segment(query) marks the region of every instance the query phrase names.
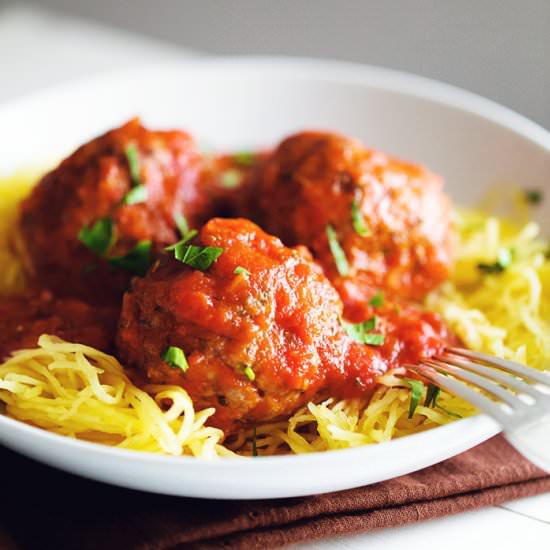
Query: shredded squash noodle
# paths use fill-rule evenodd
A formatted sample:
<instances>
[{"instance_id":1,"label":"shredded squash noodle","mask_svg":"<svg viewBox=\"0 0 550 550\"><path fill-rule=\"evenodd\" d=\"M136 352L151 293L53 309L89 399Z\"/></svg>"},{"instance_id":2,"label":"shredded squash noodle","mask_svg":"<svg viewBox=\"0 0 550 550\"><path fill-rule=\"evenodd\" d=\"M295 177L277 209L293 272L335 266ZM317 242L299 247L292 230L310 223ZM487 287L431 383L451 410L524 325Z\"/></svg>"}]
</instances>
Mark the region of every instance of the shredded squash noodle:
<instances>
[{"instance_id":1,"label":"shredded squash noodle","mask_svg":"<svg viewBox=\"0 0 550 550\"><path fill-rule=\"evenodd\" d=\"M350 448L390 440L394 438L420 432L436 426L446 424L458 418L469 416L475 413L475 409L469 404L442 391L437 401L437 406L433 408L422 406L427 395L423 394L412 418L408 418L411 395L410 389L404 387L403 381L392 372L378 379L380 384L370 400L351 399L338 401L331 398L319 404L311 403L297 412L287 421L259 426L256 429L255 445L259 454L268 455L291 451L296 454ZM234 442L229 442L227 446L243 454L252 454L253 430L248 430L240 435Z\"/></svg>"},{"instance_id":2,"label":"shredded squash noodle","mask_svg":"<svg viewBox=\"0 0 550 550\"><path fill-rule=\"evenodd\" d=\"M55 337L42 335L36 349L18 351L0 367L0 399L5 402L8 415L63 435L136 450L177 455L186 454L208 458L213 456L233 454L220 445L223 435L221 430L203 425L214 412L212 408L196 412L188 394L180 387L163 385L149 386L143 391L132 384L115 358L88 346L65 342Z\"/></svg>"},{"instance_id":3,"label":"shredded squash noodle","mask_svg":"<svg viewBox=\"0 0 550 550\"><path fill-rule=\"evenodd\" d=\"M427 306L441 314L449 326L461 339L468 348L493 354L503 358L514 360L542 370L550 368L550 262L548 258L550 243L539 237L539 228L535 223L529 222L521 226L475 211L456 212L459 243L453 277L427 299ZM510 257L510 264L500 272L488 275L479 267L492 264L505 250Z\"/></svg>"},{"instance_id":4,"label":"shredded squash noodle","mask_svg":"<svg viewBox=\"0 0 550 550\"><path fill-rule=\"evenodd\" d=\"M473 414L477 411L466 402L442 391L435 402L427 406L427 388L423 386L414 414L409 418L412 393L400 370L388 373L379 379L379 385L369 400L327 400L321 403L310 403L285 421L259 425L224 440L223 431L204 425L215 409L196 411L188 394L181 387L160 385L137 388L128 378L119 362L113 357L82 344L65 342L53 336L41 335L37 348L17 351L0 368L0 401L4 402L9 416L59 434L127 449L175 455L191 455L205 458L256 454L305 453L347 448L386 441L432 428ZM451 279L426 299L426 306L438 312L467 347L525 363L540 370L550 366L550 263L548 257L549 243L539 237L539 228L533 223L518 225L480 212L467 210L455 213L458 239L456 264ZM22 264L12 244L17 205L31 187L30 179L19 177L0 184L0 296L19 292L25 285ZM505 255L506 265L497 263Z\"/></svg>"}]
</instances>

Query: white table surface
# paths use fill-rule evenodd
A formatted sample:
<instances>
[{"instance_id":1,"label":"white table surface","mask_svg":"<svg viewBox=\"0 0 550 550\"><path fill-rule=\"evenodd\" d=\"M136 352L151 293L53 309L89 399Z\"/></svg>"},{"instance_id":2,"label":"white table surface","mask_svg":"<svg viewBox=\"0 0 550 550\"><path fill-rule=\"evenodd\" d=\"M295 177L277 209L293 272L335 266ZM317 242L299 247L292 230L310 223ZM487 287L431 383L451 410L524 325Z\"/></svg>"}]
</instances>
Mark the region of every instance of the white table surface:
<instances>
[{"instance_id":1,"label":"white table surface","mask_svg":"<svg viewBox=\"0 0 550 550\"><path fill-rule=\"evenodd\" d=\"M200 53L80 19L43 11L34 7L17 6L0 10L0 102L47 86L98 72L158 61L166 61ZM467 547L473 549L488 547L503 550L525 548L531 544L537 548L547 548L550 540L550 493L493 507L435 520L361 535L342 537L298 546L294 548L327 550L340 549L398 550L423 547L450 550Z\"/></svg>"}]
</instances>

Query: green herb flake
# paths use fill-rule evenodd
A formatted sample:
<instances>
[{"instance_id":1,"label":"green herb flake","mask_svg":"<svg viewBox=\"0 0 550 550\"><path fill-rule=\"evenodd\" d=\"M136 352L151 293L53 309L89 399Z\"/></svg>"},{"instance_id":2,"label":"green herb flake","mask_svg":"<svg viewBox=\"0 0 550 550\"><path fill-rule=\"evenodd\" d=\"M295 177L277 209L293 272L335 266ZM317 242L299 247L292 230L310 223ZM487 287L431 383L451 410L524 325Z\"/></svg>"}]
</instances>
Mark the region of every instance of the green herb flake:
<instances>
[{"instance_id":1,"label":"green herb flake","mask_svg":"<svg viewBox=\"0 0 550 550\"><path fill-rule=\"evenodd\" d=\"M379 291L374 294L374 295L369 301L369 305L370 305L375 308L383 306L385 300L383 291Z\"/></svg>"},{"instance_id":2,"label":"green herb flake","mask_svg":"<svg viewBox=\"0 0 550 550\"><path fill-rule=\"evenodd\" d=\"M241 275L247 279L249 278L250 274L250 272L245 268L241 266L237 266L234 271L233 273L236 275Z\"/></svg>"},{"instance_id":3,"label":"green herb flake","mask_svg":"<svg viewBox=\"0 0 550 550\"><path fill-rule=\"evenodd\" d=\"M132 188L125 196L122 202L127 205L132 205L140 203L146 202L148 198L148 190L146 186L142 184Z\"/></svg>"},{"instance_id":4,"label":"green herb flake","mask_svg":"<svg viewBox=\"0 0 550 550\"><path fill-rule=\"evenodd\" d=\"M256 457L258 456L257 443L257 435L256 426L253 427L252 438L252 456Z\"/></svg>"},{"instance_id":5,"label":"green herb flake","mask_svg":"<svg viewBox=\"0 0 550 550\"><path fill-rule=\"evenodd\" d=\"M177 249L177 247L184 245L193 239L198 234L198 230L194 229L190 229L188 222L185 216L181 212L176 212L173 216L174 221L182 238L176 243L165 248L165 251L169 251Z\"/></svg>"},{"instance_id":6,"label":"green herb flake","mask_svg":"<svg viewBox=\"0 0 550 550\"><path fill-rule=\"evenodd\" d=\"M199 231L195 229L191 229L191 230L187 232L185 236L181 239L180 243L184 243L183 244L187 243L198 235Z\"/></svg>"},{"instance_id":7,"label":"green herb flake","mask_svg":"<svg viewBox=\"0 0 550 550\"><path fill-rule=\"evenodd\" d=\"M497 274L501 273L510 265L512 261L513 255L511 250L506 248L501 248L498 252L496 261L493 263L486 263L482 262L477 265L478 269L483 272L489 274Z\"/></svg>"},{"instance_id":8,"label":"green herb flake","mask_svg":"<svg viewBox=\"0 0 550 550\"><path fill-rule=\"evenodd\" d=\"M342 325L345 331L348 335L350 337L354 340L360 343L364 343L363 338L364 334L363 323L359 323L355 324L351 323L343 322Z\"/></svg>"},{"instance_id":9,"label":"green herb flake","mask_svg":"<svg viewBox=\"0 0 550 550\"><path fill-rule=\"evenodd\" d=\"M370 235L370 230L366 223L363 215L356 200L353 200L351 207L351 213L353 226L356 233L362 237Z\"/></svg>"},{"instance_id":10,"label":"green herb flake","mask_svg":"<svg viewBox=\"0 0 550 550\"><path fill-rule=\"evenodd\" d=\"M374 330L376 328L378 320L376 316L374 316L369 319L368 320L363 322L363 327L366 332Z\"/></svg>"},{"instance_id":11,"label":"green herb flake","mask_svg":"<svg viewBox=\"0 0 550 550\"><path fill-rule=\"evenodd\" d=\"M538 205L542 203L543 199L543 193L539 190L528 190L524 192L524 197L527 203L533 205Z\"/></svg>"},{"instance_id":12,"label":"green herb flake","mask_svg":"<svg viewBox=\"0 0 550 550\"><path fill-rule=\"evenodd\" d=\"M426 393L426 397L424 403L424 407L430 407L435 408L437 405L437 400L439 396L441 390L436 384L429 383Z\"/></svg>"},{"instance_id":13,"label":"green herb flake","mask_svg":"<svg viewBox=\"0 0 550 550\"><path fill-rule=\"evenodd\" d=\"M242 176L238 170L234 169L225 170L221 175L220 181L222 186L227 189L233 189L239 186L241 182Z\"/></svg>"},{"instance_id":14,"label":"green herb flake","mask_svg":"<svg viewBox=\"0 0 550 550\"><path fill-rule=\"evenodd\" d=\"M188 370L189 366L184 352L181 348L174 346L169 346L161 353L161 357L170 367L175 368L179 368L184 372Z\"/></svg>"},{"instance_id":15,"label":"green herb flake","mask_svg":"<svg viewBox=\"0 0 550 550\"><path fill-rule=\"evenodd\" d=\"M329 247L334 259L338 272L342 276L346 276L349 272L349 265L343 249L338 241L336 233L334 229L331 225L326 225L326 232L328 240Z\"/></svg>"},{"instance_id":16,"label":"green herb flake","mask_svg":"<svg viewBox=\"0 0 550 550\"><path fill-rule=\"evenodd\" d=\"M217 260L219 256L223 253L224 249L219 247L212 247L208 246L204 247L179 243L178 242L174 249L174 255L177 260L198 270L205 271Z\"/></svg>"},{"instance_id":17,"label":"green herb flake","mask_svg":"<svg viewBox=\"0 0 550 550\"><path fill-rule=\"evenodd\" d=\"M198 234L198 230L194 229L191 229L186 235L186 236L179 241L175 243L164 248L165 251L171 251L182 245L184 245L194 238Z\"/></svg>"},{"instance_id":18,"label":"green herb flake","mask_svg":"<svg viewBox=\"0 0 550 550\"><path fill-rule=\"evenodd\" d=\"M383 344L385 339L384 334L369 332L376 328L377 322L377 317L372 317L366 321L354 324L345 322L343 323L343 327L346 332L351 338L359 343L378 346Z\"/></svg>"},{"instance_id":19,"label":"green herb flake","mask_svg":"<svg viewBox=\"0 0 550 550\"><path fill-rule=\"evenodd\" d=\"M128 165L132 187L137 187L143 184L142 183L140 174L139 159L139 154L136 145L130 142L125 149L125 153Z\"/></svg>"},{"instance_id":20,"label":"green herb flake","mask_svg":"<svg viewBox=\"0 0 550 550\"><path fill-rule=\"evenodd\" d=\"M411 397L408 415L409 419L413 417L417 407L419 404L423 394L425 386L423 382L419 380L412 379L406 378L402 378L403 382L405 382L411 389Z\"/></svg>"},{"instance_id":21,"label":"green herb flake","mask_svg":"<svg viewBox=\"0 0 550 550\"><path fill-rule=\"evenodd\" d=\"M243 372L244 372L245 376L251 381L254 381L256 377L254 370L250 366L246 366L246 367Z\"/></svg>"},{"instance_id":22,"label":"green herb flake","mask_svg":"<svg viewBox=\"0 0 550 550\"><path fill-rule=\"evenodd\" d=\"M256 159L255 153L248 151L242 151L234 154L233 157L234 162L241 166L247 167L251 166L255 163Z\"/></svg>"},{"instance_id":23,"label":"green herb flake","mask_svg":"<svg viewBox=\"0 0 550 550\"><path fill-rule=\"evenodd\" d=\"M364 343L368 345L376 346L380 346L384 344L385 338L386 337L382 334L378 333L366 333L364 339Z\"/></svg>"},{"instance_id":24,"label":"green herb flake","mask_svg":"<svg viewBox=\"0 0 550 550\"><path fill-rule=\"evenodd\" d=\"M175 223L181 236L184 237L188 234L190 230L189 225L185 217L182 213L177 212L173 214L174 221Z\"/></svg>"},{"instance_id":25,"label":"green herb flake","mask_svg":"<svg viewBox=\"0 0 550 550\"><path fill-rule=\"evenodd\" d=\"M85 226L79 231L78 240L82 242L86 247L99 256L104 256L113 245L115 241L114 229L112 220L108 217L97 220L91 227Z\"/></svg>"},{"instance_id":26,"label":"green herb flake","mask_svg":"<svg viewBox=\"0 0 550 550\"><path fill-rule=\"evenodd\" d=\"M140 276L144 276L151 264L151 241L145 240L140 242L125 255L114 257L108 259L109 264L113 266L130 272L133 274Z\"/></svg>"}]
</instances>

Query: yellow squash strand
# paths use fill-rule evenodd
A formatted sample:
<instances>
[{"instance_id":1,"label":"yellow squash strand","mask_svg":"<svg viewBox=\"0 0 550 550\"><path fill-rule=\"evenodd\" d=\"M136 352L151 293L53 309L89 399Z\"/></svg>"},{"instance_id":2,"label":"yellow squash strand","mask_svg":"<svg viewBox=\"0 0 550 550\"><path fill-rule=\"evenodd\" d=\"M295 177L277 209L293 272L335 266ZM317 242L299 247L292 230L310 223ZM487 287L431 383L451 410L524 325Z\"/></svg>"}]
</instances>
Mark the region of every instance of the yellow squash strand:
<instances>
[{"instance_id":1,"label":"yellow squash strand","mask_svg":"<svg viewBox=\"0 0 550 550\"><path fill-rule=\"evenodd\" d=\"M132 384L115 358L82 344L68 343L52 336L42 335L39 340L39 348L17 352L0 367L0 398L5 404L9 416L60 434L135 450L174 455L191 455L207 458L233 454L219 445L223 438L223 431L204 425L208 418L214 413L214 408L196 412L190 397L182 388L174 386L152 386L143 391Z\"/></svg>"}]
</instances>

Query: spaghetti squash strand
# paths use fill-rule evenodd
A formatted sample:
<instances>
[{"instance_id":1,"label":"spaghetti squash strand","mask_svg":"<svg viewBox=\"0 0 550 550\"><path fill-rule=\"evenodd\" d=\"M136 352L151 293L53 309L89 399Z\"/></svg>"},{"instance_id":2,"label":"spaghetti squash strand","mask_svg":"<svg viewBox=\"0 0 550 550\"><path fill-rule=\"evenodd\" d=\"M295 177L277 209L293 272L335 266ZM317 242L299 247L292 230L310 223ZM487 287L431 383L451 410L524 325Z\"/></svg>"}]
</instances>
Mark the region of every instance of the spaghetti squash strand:
<instances>
[{"instance_id":1,"label":"spaghetti squash strand","mask_svg":"<svg viewBox=\"0 0 550 550\"><path fill-rule=\"evenodd\" d=\"M190 398L182 388L171 386L155 386L153 397L132 385L117 360L92 348L78 344L63 342L54 337L42 335L37 349L17 353L0 367L0 399L6 403L8 415L58 433L134 450L177 455L188 454L206 457L218 456L223 434L220 430L205 427L204 423L214 411L210 409L196 413ZM78 381L76 388L67 376L68 372L76 373ZM171 405L166 412L158 405L167 399ZM223 456L231 453L223 450Z\"/></svg>"}]
</instances>

